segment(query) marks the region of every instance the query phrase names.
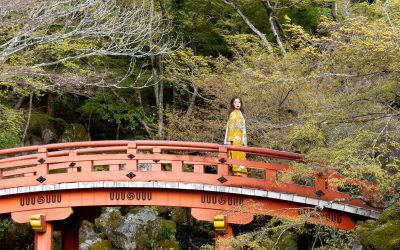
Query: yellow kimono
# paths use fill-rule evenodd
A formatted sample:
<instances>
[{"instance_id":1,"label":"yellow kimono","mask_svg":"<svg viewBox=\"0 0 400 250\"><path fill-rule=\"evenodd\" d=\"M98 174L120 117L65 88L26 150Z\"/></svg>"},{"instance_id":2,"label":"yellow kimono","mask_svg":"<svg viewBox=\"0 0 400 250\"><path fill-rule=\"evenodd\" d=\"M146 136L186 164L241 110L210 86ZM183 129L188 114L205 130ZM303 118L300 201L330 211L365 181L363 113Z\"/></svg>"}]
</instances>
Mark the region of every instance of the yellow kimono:
<instances>
[{"instance_id":1,"label":"yellow kimono","mask_svg":"<svg viewBox=\"0 0 400 250\"><path fill-rule=\"evenodd\" d=\"M226 130L224 144L228 144L230 141L232 145L241 146L247 146L246 130L245 125L245 121L243 116L240 110L235 109L230 113L228 121ZM247 176L247 170L245 166L232 165L232 170L234 175L243 176ZM233 151L229 151L228 154L230 159L242 160L246 160L246 154L243 152Z\"/></svg>"}]
</instances>

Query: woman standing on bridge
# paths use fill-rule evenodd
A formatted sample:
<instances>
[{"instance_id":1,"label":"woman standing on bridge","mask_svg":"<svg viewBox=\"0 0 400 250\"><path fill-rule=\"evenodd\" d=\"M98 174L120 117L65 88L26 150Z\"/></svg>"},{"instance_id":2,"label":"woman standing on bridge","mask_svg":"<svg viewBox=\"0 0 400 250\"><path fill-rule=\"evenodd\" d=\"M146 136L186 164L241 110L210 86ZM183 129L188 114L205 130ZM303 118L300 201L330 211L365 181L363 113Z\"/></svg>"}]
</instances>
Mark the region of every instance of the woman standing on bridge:
<instances>
[{"instance_id":1,"label":"woman standing on bridge","mask_svg":"<svg viewBox=\"0 0 400 250\"><path fill-rule=\"evenodd\" d=\"M230 103L230 107L225 137L224 143L233 145L238 146L247 146L247 140L246 133L245 120L243 114L243 105L241 99L238 97L233 97ZM232 165L232 170L234 175L241 176L247 176L247 170L245 166L237 165ZM228 151L229 158L236 160L245 160L246 156L244 152L232 151Z\"/></svg>"}]
</instances>

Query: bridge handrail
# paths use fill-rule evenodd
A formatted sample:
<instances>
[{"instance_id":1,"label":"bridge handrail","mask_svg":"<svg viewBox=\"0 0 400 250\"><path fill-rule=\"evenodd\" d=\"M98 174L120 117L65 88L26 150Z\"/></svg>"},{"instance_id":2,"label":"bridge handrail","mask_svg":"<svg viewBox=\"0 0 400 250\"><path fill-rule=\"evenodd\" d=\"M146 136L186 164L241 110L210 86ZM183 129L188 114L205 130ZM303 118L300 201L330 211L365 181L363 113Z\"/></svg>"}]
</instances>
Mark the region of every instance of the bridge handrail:
<instances>
[{"instance_id":1,"label":"bridge handrail","mask_svg":"<svg viewBox=\"0 0 400 250\"><path fill-rule=\"evenodd\" d=\"M29 146L7 149L0 149L0 156L6 156L6 155L32 152L37 152L40 148L44 148L48 151L50 156L53 153L49 150L58 150L68 148L75 148L74 150L78 153L86 152L84 149L80 150L76 148L85 148L92 147L92 149L86 149L90 152L112 151L125 150L129 143L135 143L138 148L145 148L146 146L150 149L157 146L163 150L173 150L175 149L185 151L189 151L194 149L198 151L202 150L210 152L218 152L220 147L225 147L229 150L241 151L249 154L281 159L294 160L299 160L304 159L304 155L295 153L270 149L254 147L249 147L229 145L222 145L214 143L195 142L175 141L154 141L138 140L134 141L124 140L118 140L116 141L99 141L77 142L59 143L53 144ZM94 147L103 147L98 149L98 151ZM3 158L0 162L4 160Z\"/></svg>"}]
</instances>

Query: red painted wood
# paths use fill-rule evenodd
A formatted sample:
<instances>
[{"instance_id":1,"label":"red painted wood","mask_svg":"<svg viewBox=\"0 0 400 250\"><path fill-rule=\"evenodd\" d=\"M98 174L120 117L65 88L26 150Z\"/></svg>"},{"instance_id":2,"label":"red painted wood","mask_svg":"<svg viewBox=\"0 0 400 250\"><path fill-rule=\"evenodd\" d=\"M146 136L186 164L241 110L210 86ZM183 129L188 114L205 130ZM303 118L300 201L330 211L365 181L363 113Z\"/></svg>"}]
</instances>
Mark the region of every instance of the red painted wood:
<instances>
[{"instance_id":1,"label":"red painted wood","mask_svg":"<svg viewBox=\"0 0 400 250\"><path fill-rule=\"evenodd\" d=\"M35 232L34 237L34 249L37 250L52 250L52 244L53 228L52 223L48 222L47 224L46 222L46 232L42 233Z\"/></svg>"},{"instance_id":2,"label":"red painted wood","mask_svg":"<svg viewBox=\"0 0 400 250\"><path fill-rule=\"evenodd\" d=\"M134 188L120 188L116 189L87 189L44 192L24 195L6 196L0 199L0 213L24 214L25 216L29 214L35 214L39 211L48 215L47 221L65 219L66 217L65 213L56 213L58 209L74 207L109 206L145 205L152 206L165 206L188 207L195 209L202 209L201 218L206 220L212 218L211 216L215 215L215 210L219 210L228 217L228 222L241 224L247 222L251 216L258 214L291 218L296 218L305 214L305 211L311 211L315 208L306 205L282 200L231 194L186 190L174 190ZM356 223L349 214L339 211L328 209L324 209L320 215L308 219L309 222L322 224L348 230L353 229ZM240 215L246 221L239 222ZM200 216L198 212L194 215ZM211 213L207 215L207 210Z\"/></svg>"},{"instance_id":3,"label":"red painted wood","mask_svg":"<svg viewBox=\"0 0 400 250\"><path fill-rule=\"evenodd\" d=\"M71 218L66 221L65 226L62 231L62 249L65 250L78 250L79 248L79 220L76 218Z\"/></svg>"},{"instance_id":4,"label":"red painted wood","mask_svg":"<svg viewBox=\"0 0 400 250\"><path fill-rule=\"evenodd\" d=\"M48 221L63 220L69 217L73 212L72 208L70 207L54 207L56 208L35 209L32 210L31 208L27 210L19 211L18 212L14 211L11 212L11 217L15 222L22 223L28 223L30 220L30 216L36 214L45 214L46 216L46 220ZM34 207L34 204L30 206ZM44 197L46 196L42 196L40 197ZM39 197L41 196L36 196Z\"/></svg>"}]
</instances>

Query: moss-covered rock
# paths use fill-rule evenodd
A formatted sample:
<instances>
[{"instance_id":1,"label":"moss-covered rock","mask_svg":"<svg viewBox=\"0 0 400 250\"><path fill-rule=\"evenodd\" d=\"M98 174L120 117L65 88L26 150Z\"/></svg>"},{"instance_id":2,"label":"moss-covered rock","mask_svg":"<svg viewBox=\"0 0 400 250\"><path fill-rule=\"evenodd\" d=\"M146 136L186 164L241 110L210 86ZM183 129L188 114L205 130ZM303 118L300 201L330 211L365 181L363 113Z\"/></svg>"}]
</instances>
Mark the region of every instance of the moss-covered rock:
<instances>
[{"instance_id":1,"label":"moss-covered rock","mask_svg":"<svg viewBox=\"0 0 400 250\"><path fill-rule=\"evenodd\" d=\"M94 224L88 221L84 220L83 220L81 225L79 229L79 243L80 241L79 249L82 250L89 250L91 246L102 240L100 236L95 232L94 228Z\"/></svg>"},{"instance_id":2,"label":"moss-covered rock","mask_svg":"<svg viewBox=\"0 0 400 250\"><path fill-rule=\"evenodd\" d=\"M172 210L170 214L171 216L171 220L172 220L179 224L186 224L188 221L188 214L186 209L185 208L181 208L177 207Z\"/></svg>"},{"instance_id":3,"label":"moss-covered rock","mask_svg":"<svg viewBox=\"0 0 400 250\"><path fill-rule=\"evenodd\" d=\"M158 215L165 218L170 218L171 212L174 208L173 207L163 206L157 206Z\"/></svg>"},{"instance_id":4,"label":"moss-covered rock","mask_svg":"<svg viewBox=\"0 0 400 250\"><path fill-rule=\"evenodd\" d=\"M77 123L73 123L67 125L65 130L61 136L59 140L61 142L65 142L84 141L88 141L90 138L89 134L85 127L81 124Z\"/></svg>"},{"instance_id":5,"label":"moss-covered rock","mask_svg":"<svg viewBox=\"0 0 400 250\"><path fill-rule=\"evenodd\" d=\"M378 219L377 221L369 220L364 222L360 222L357 226L356 231L360 237L363 246L368 249L385 250L400 250L400 201L399 201L390 207L386 209Z\"/></svg>"},{"instance_id":6,"label":"moss-covered rock","mask_svg":"<svg viewBox=\"0 0 400 250\"><path fill-rule=\"evenodd\" d=\"M163 229L164 228L165 228L172 232L174 235L176 232L176 223L174 221L170 220L163 220L161 225Z\"/></svg>"},{"instance_id":7,"label":"moss-covered rock","mask_svg":"<svg viewBox=\"0 0 400 250\"><path fill-rule=\"evenodd\" d=\"M179 250L181 249L178 241L168 239L170 240L162 240L157 248L157 249L164 250Z\"/></svg>"},{"instance_id":8,"label":"moss-covered rock","mask_svg":"<svg viewBox=\"0 0 400 250\"><path fill-rule=\"evenodd\" d=\"M104 240L97 242L90 246L89 249L90 250L112 250L113 248L112 249L112 244L110 240Z\"/></svg>"},{"instance_id":9,"label":"moss-covered rock","mask_svg":"<svg viewBox=\"0 0 400 250\"><path fill-rule=\"evenodd\" d=\"M45 144L55 142L58 138L64 131L67 125L67 122L61 118L53 117L44 113L32 112L29 129L30 134L38 136L40 135L42 141L41 144Z\"/></svg>"},{"instance_id":10,"label":"moss-covered rock","mask_svg":"<svg viewBox=\"0 0 400 250\"><path fill-rule=\"evenodd\" d=\"M157 216L158 210L150 206L131 206L122 208L116 207L111 207L103 208L103 212L100 217L95 220L95 226L85 220L80 229L80 235L83 235L80 239L80 250L101 249L180 249L179 243L176 239L175 235L177 231L177 225L174 221L165 219ZM186 210L176 210L184 213L183 218L186 218Z\"/></svg>"},{"instance_id":11,"label":"moss-covered rock","mask_svg":"<svg viewBox=\"0 0 400 250\"><path fill-rule=\"evenodd\" d=\"M163 240L175 240L176 229L176 225L174 221L168 220L161 220L161 225L159 233L156 239L156 242L159 242Z\"/></svg>"},{"instance_id":12,"label":"moss-covered rock","mask_svg":"<svg viewBox=\"0 0 400 250\"><path fill-rule=\"evenodd\" d=\"M118 208L107 208L100 217L101 218L96 219L96 228L105 233L105 237L111 241L114 248L121 249L151 249L151 242L155 243L158 236L160 234L161 220L154 212L151 207L139 207L139 209L130 209L126 215L122 215Z\"/></svg>"},{"instance_id":13,"label":"moss-covered rock","mask_svg":"<svg viewBox=\"0 0 400 250\"><path fill-rule=\"evenodd\" d=\"M124 219L118 207L106 207L100 217L95 220L95 230L98 232L103 232L107 235L109 235L113 233L122 223Z\"/></svg>"}]
</instances>

